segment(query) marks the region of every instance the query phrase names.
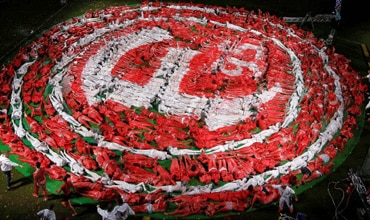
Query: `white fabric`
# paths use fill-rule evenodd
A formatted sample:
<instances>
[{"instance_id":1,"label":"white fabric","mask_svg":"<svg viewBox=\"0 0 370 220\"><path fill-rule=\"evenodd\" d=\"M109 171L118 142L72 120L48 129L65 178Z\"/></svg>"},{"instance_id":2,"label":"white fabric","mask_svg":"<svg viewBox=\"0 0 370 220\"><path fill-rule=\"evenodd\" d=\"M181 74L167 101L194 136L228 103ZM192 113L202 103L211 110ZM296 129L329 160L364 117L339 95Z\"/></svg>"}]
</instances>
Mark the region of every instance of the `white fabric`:
<instances>
[{"instance_id":1,"label":"white fabric","mask_svg":"<svg viewBox=\"0 0 370 220\"><path fill-rule=\"evenodd\" d=\"M37 212L37 216L41 217L40 218L40 220L45 220L43 219L52 220L56 220L56 215L54 211L52 210L46 209L42 209L44 210L39 210L41 211Z\"/></svg>"},{"instance_id":2,"label":"white fabric","mask_svg":"<svg viewBox=\"0 0 370 220\"><path fill-rule=\"evenodd\" d=\"M127 203L123 203L122 205L118 206L117 206L113 209L113 213L114 211L116 215L116 219L119 220L123 220L127 219L129 215L135 215L135 213L132 209Z\"/></svg>"},{"instance_id":3,"label":"white fabric","mask_svg":"<svg viewBox=\"0 0 370 220\"><path fill-rule=\"evenodd\" d=\"M97 210L98 214L102 216L102 220L116 220L116 212L114 208L111 212L109 212L106 210L102 209L99 207L97 207Z\"/></svg>"}]
</instances>

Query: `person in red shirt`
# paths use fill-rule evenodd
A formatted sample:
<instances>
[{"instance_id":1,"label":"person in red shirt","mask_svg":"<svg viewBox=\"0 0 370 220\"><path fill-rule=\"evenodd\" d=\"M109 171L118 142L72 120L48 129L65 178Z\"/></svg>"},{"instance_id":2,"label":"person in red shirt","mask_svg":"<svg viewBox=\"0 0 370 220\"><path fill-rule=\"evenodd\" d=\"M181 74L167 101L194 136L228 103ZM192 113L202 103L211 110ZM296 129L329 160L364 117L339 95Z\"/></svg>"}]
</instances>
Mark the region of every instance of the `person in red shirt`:
<instances>
[{"instance_id":1,"label":"person in red shirt","mask_svg":"<svg viewBox=\"0 0 370 220\"><path fill-rule=\"evenodd\" d=\"M71 204L70 199L71 191L71 187L73 190L73 186L72 183L68 180L70 176L68 174L63 177L63 183L58 191L57 189L56 191L58 194L62 192L63 192L63 198L62 205L66 207L72 211L72 216L76 216L77 214L77 213Z\"/></svg>"},{"instance_id":2,"label":"person in red shirt","mask_svg":"<svg viewBox=\"0 0 370 220\"><path fill-rule=\"evenodd\" d=\"M36 162L36 169L33 174L34 184L34 191L33 195L34 197L38 197L39 192L39 188L41 187L43 191L44 195L44 201L47 201L48 197L46 187L46 173L44 169L42 167L41 169L41 164L38 160L38 162Z\"/></svg>"}]
</instances>

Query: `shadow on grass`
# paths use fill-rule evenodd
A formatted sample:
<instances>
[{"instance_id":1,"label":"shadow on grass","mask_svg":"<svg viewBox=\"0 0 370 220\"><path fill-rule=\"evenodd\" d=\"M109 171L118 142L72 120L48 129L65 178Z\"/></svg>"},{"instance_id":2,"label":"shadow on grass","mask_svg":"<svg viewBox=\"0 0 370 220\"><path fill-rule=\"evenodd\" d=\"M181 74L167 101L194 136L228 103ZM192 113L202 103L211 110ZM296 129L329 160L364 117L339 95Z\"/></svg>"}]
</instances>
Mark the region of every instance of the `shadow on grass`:
<instances>
[{"instance_id":1,"label":"shadow on grass","mask_svg":"<svg viewBox=\"0 0 370 220\"><path fill-rule=\"evenodd\" d=\"M18 179L14 181L12 181L12 189L15 190L23 186L25 186L29 184L33 184L33 180L27 177L23 177L23 178Z\"/></svg>"},{"instance_id":2,"label":"shadow on grass","mask_svg":"<svg viewBox=\"0 0 370 220\"><path fill-rule=\"evenodd\" d=\"M81 204L82 205L77 205L73 204L73 206L77 208L78 207L80 207L80 210L82 209L82 211L80 211L79 212L77 216L83 216L88 215L92 213L96 213L97 211L96 205L92 205L92 204L85 205Z\"/></svg>"}]
</instances>

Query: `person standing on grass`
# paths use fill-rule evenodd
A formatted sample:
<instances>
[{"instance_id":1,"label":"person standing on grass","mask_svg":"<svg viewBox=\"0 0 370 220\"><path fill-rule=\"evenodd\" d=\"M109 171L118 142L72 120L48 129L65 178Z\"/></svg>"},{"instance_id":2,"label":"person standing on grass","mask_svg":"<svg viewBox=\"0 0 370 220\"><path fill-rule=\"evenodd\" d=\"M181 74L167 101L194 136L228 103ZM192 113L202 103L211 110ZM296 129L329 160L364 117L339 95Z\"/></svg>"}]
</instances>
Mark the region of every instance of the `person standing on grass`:
<instances>
[{"instance_id":1,"label":"person standing on grass","mask_svg":"<svg viewBox=\"0 0 370 220\"><path fill-rule=\"evenodd\" d=\"M39 220L56 220L56 215L54 211L54 204L50 204L49 209L44 209L37 212L37 216L41 219Z\"/></svg>"},{"instance_id":2,"label":"person standing on grass","mask_svg":"<svg viewBox=\"0 0 370 220\"><path fill-rule=\"evenodd\" d=\"M39 192L39 188L41 187L43 191L44 195L44 201L47 201L48 197L46 187L46 172L42 167L41 169L41 164L38 160L38 162L36 162L36 169L33 174L34 184L34 191L33 195L34 197L38 197Z\"/></svg>"},{"instance_id":3,"label":"person standing on grass","mask_svg":"<svg viewBox=\"0 0 370 220\"><path fill-rule=\"evenodd\" d=\"M290 213L293 213L293 204L291 200L291 198L294 194L295 200L296 201L298 201L298 198L294 190L285 184L281 184L283 185L270 185L274 188L278 190L280 198L279 199L279 208L278 212L282 212L285 203L288 206Z\"/></svg>"},{"instance_id":4,"label":"person standing on grass","mask_svg":"<svg viewBox=\"0 0 370 220\"><path fill-rule=\"evenodd\" d=\"M21 165L11 161L8 157L9 156L9 152L6 152L0 155L0 164L1 170L5 175L7 179L7 190L11 190L12 176L11 170L12 172L12 167L17 166L24 167Z\"/></svg>"},{"instance_id":5,"label":"person standing on grass","mask_svg":"<svg viewBox=\"0 0 370 220\"><path fill-rule=\"evenodd\" d=\"M72 211L72 216L76 216L77 214L75 210L71 204L70 199L71 191L71 187L73 190L73 186L72 184L69 180L69 176L70 177L68 174L63 177L63 183L58 191L57 189L56 191L58 194L62 192L63 192L63 198L62 205L66 207Z\"/></svg>"}]
</instances>

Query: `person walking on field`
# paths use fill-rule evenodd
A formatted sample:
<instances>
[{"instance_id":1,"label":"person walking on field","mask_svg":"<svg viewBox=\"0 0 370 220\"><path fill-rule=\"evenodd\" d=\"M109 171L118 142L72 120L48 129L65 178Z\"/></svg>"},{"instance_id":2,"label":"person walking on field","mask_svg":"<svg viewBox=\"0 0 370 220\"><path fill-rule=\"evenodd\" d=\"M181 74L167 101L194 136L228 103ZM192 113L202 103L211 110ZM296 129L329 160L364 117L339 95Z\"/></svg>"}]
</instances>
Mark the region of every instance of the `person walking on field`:
<instances>
[{"instance_id":1,"label":"person walking on field","mask_svg":"<svg viewBox=\"0 0 370 220\"><path fill-rule=\"evenodd\" d=\"M72 216L76 216L77 214L75 210L71 204L70 199L71 191L71 187L73 190L73 186L72 184L69 180L69 176L70 177L68 174L63 177L63 183L58 191L57 189L56 191L58 194L62 192L63 192L63 198L62 205L66 207L72 211Z\"/></svg>"},{"instance_id":2,"label":"person walking on field","mask_svg":"<svg viewBox=\"0 0 370 220\"><path fill-rule=\"evenodd\" d=\"M49 207L49 209L44 209L37 212L37 216L41 219L39 220L56 220L56 215L54 211L54 204L51 204Z\"/></svg>"},{"instance_id":3,"label":"person walking on field","mask_svg":"<svg viewBox=\"0 0 370 220\"><path fill-rule=\"evenodd\" d=\"M41 187L43 191L44 195L44 201L48 201L48 197L46 187L46 172L43 168L39 167L41 166L41 163L40 162L36 162L36 169L33 174L34 184L34 191L33 195L34 197L38 197L39 192L39 188Z\"/></svg>"},{"instance_id":4,"label":"person walking on field","mask_svg":"<svg viewBox=\"0 0 370 220\"><path fill-rule=\"evenodd\" d=\"M279 202L279 212L282 212L285 203L288 206L290 213L293 213L293 204L291 200L291 198L294 194L295 200L296 201L298 201L298 198L294 190L285 184L281 184L283 185L271 185L271 186L279 191L279 197L280 195Z\"/></svg>"},{"instance_id":5,"label":"person walking on field","mask_svg":"<svg viewBox=\"0 0 370 220\"><path fill-rule=\"evenodd\" d=\"M11 161L8 157L9 156L9 152L6 152L0 155L0 164L1 170L5 175L7 179L7 190L11 190L12 176L11 170L12 172L12 167L17 166L24 167L21 165Z\"/></svg>"}]
</instances>

